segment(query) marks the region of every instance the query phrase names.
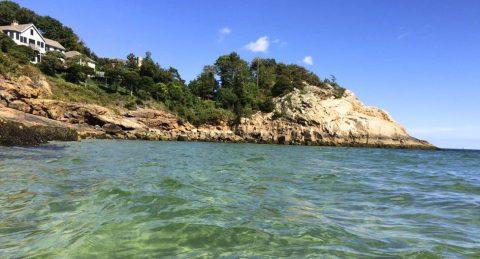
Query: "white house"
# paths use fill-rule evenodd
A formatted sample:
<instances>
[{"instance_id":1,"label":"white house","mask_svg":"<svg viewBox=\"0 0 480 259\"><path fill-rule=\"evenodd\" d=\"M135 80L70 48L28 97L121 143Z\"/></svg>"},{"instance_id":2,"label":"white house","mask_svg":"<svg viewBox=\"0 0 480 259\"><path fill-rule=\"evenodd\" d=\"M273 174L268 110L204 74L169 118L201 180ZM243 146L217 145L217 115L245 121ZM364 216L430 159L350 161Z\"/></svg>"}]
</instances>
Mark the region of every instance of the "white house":
<instances>
[{"instance_id":1,"label":"white house","mask_svg":"<svg viewBox=\"0 0 480 259\"><path fill-rule=\"evenodd\" d=\"M17 22L14 22L10 25L4 26L0 26L0 30L6 34L18 45L22 45L29 46L36 51L37 55L32 61L32 63L36 63L41 61L41 57L48 51L58 51L64 53L65 49L59 42L43 37L40 31L36 28L34 24L18 24Z\"/></svg>"},{"instance_id":2,"label":"white house","mask_svg":"<svg viewBox=\"0 0 480 259\"><path fill-rule=\"evenodd\" d=\"M69 51L65 53L65 57L67 58L71 58L79 56L80 57L78 63L80 65L87 66L93 68L94 70L96 69L96 65L95 61L86 56L81 53L77 51Z\"/></svg>"}]
</instances>

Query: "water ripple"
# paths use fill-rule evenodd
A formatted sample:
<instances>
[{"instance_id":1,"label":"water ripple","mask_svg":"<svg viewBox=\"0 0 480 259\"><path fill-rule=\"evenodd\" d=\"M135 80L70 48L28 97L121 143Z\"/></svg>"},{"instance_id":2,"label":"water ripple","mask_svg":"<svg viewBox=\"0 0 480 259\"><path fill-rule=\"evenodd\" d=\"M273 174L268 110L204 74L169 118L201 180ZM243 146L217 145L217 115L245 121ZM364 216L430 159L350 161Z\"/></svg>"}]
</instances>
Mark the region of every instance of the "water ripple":
<instances>
[{"instance_id":1,"label":"water ripple","mask_svg":"<svg viewBox=\"0 0 480 259\"><path fill-rule=\"evenodd\" d=\"M480 258L480 151L427 151L261 145L126 141L84 141L80 143L56 143L34 148L0 148L0 258L38 257L42 258L191 257L241 258L246 257L269 258L287 257L294 258L344 257L367 258Z\"/></svg>"}]
</instances>

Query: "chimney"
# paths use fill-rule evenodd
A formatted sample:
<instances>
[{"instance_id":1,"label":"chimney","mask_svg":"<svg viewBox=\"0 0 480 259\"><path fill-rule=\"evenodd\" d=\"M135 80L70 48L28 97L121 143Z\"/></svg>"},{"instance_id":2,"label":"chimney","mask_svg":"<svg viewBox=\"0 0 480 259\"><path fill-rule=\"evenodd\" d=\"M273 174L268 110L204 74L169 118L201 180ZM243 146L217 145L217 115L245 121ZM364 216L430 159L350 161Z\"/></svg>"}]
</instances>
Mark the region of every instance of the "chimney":
<instances>
[{"instance_id":1,"label":"chimney","mask_svg":"<svg viewBox=\"0 0 480 259\"><path fill-rule=\"evenodd\" d=\"M18 22L19 21L14 20L11 25L13 26L18 25L19 25Z\"/></svg>"}]
</instances>

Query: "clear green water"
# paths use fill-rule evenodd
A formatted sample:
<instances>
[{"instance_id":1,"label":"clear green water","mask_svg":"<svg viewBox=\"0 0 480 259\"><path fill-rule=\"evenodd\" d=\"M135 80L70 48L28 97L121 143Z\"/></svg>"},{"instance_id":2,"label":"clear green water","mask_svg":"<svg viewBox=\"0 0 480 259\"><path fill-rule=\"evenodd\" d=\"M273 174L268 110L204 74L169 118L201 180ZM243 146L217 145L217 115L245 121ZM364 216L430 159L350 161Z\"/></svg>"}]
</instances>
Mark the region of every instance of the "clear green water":
<instances>
[{"instance_id":1,"label":"clear green water","mask_svg":"<svg viewBox=\"0 0 480 259\"><path fill-rule=\"evenodd\" d=\"M0 258L38 257L43 258L81 258L238 257L272 258L283 257L395 258L400 257L425 258L480 258L480 151L424 151L263 145L125 141L85 141L80 143L56 143L36 148L0 148Z\"/></svg>"}]
</instances>

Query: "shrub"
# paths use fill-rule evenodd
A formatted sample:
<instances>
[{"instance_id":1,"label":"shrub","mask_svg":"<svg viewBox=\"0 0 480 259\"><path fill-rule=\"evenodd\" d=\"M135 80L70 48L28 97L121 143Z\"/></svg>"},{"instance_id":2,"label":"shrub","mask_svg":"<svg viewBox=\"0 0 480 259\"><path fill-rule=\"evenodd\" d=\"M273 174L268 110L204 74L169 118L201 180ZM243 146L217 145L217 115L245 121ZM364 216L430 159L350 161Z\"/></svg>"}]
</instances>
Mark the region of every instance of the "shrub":
<instances>
[{"instance_id":1,"label":"shrub","mask_svg":"<svg viewBox=\"0 0 480 259\"><path fill-rule=\"evenodd\" d=\"M2 53L0 53L0 75L7 76L10 74L14 73L16 72L18 67L17 63L13 60L9 56Z\"/></svg>"},{"instance_id":2,"label":"shrub","mask_svg":"<svg viewBox=\"0 0 480 259\"><path fill-rule=\"evenodd\" d=\"M20 66L18 70L20 74L28 77L31 79L34 85L39 85L39 84L41 80L40 73L37 68L29 64L21 66Z\"/></svg>"},{"instance_id":3,"label":"shrub","mask_svg":"<svg viewBox=\"0 0 480 259\"><path fill-rule=\"evenodd\" d=\"M259 104L259 108L262 112L269 113L273 111L275 107L275 105L272 100L273 99L268 99L263 102Z\"/></svg>"},{"instance_id":4,"label":"shrub","mask_svg":"<svg viewBox=\"0 0 480 259\"><path fill-rule=\"evenodd\" d=\"M16 45L14 41L9 37L5 34L0 32L0 49L1 51L6 53L12 47Z\"/></svg>"},{"instance_id":5,"label":"shrub","mask_svg":"<svg viewBox=\"0 0 480 259\"><path fill-rule=\"evenodd\" d=\"M216 106L214 101L208 100L195 99L194 103L188 106L184 105L179 105L173 102L169 103L169 108L177 113L183 122L188 121L195 125L199 125L207 123L215 124L221 121L227 121L232 119L235 115L230 111L222 108L216 107Z\"/></svg>"},{"instance_id":6,"label":"shrub","mask_svg":"<svg viewBox=\"0 0 480 259\"><path fill-rule=\"evenodd\" d=\"M66 70L65 80L69 82L76 83L84 82L87 79L88 75L92 75L95 71L93 69L89 67L76 64L71 66Z\"/></svg>"},{"instance_id":7,"label":"shrub","mask_svg":"<svg viewBox=\"0 0 480 259\"><path fill-rule=\"evenodd\" d=\"M43 57L42 60L39 65L40 70L44 73L48 75L53 76L57 73L61 72L64 70L64 66L62 61L61 58L65 59L65 57L63 53L55 51L49 51L51 52L47 52Z\"/></svg>"},{"instance_id":8,"label":"shrub","mask_svg":"<svg viewBox=\"0 0 480 259\"><path fill-rule=\"evenodd\" d=\"M8 49L8 54L15 59L18 63L23 64L28 64L36 55L35 51L31 48L27 46L21 45L15 45Z\"/></svg>"}]
</instances>

